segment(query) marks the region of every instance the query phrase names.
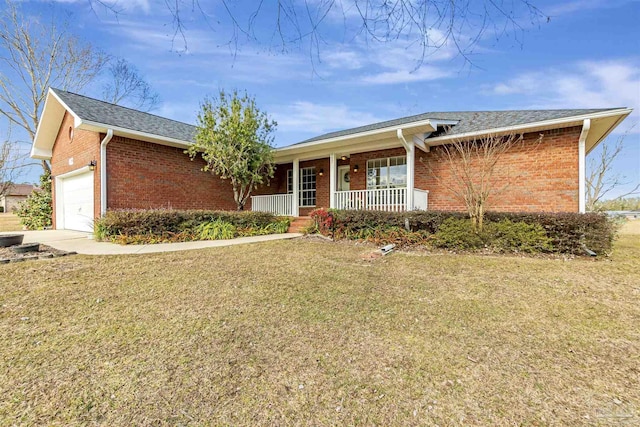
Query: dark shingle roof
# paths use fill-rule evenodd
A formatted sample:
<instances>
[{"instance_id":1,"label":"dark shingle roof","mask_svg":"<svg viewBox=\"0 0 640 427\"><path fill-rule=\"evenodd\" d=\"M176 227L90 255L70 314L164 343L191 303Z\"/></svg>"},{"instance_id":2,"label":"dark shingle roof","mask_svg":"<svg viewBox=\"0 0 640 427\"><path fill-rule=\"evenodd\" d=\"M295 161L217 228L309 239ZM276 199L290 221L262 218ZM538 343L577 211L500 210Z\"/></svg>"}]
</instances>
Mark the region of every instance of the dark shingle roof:
<instances>
[{"instance_id":1,"label":"dark shingle roof","mask_svg":"<svg viewBox=\"0 0 640 427\"><path fill-rule=\"evenodd\" d=\"M457 124L451 128L449 134L453 135L511 126L521 125L530 123L576 116L603 111L613 110L617 108L609 108L607 109L574 109L552 110L522 110L488 111L444 112L430 112L367 125L340 131L332 132L305 140L294 145L338 137L390 127L398 126L417 121L428 120L457 120Z\"/></svg>"},{"instance_id":2,"label":"dark shingle roof","mask_svg":"<svg viewBox=\"0 0 640 427\"><path fill-rule=\"evenodd\" d=\"M305 140L293 145L317 141L385 128L398 126L409 123L429 119L433 120L458 121L450 130L448 134L453 135L511 126L521 125L543 121L570 117L617 109L609 108L607 109L579 109L533 110L479 111L447 112L430 112L328 133ZM52 89L69 108L82 119L89 121L183 141L193 142L197 128L192 125L87 97L57 89Z\"/></svg>"},{"instance_id":3,"label":"dark shingle roof","mask_svg":"<svg viewBox=\"0 0 640 427\"><path fill-rule=\"evenodd\" d=\"M193 142L197 127L192 125L110 103L98 100L81 95L56 89L52 89L55 94L76 114L83 120L85 120L135 131L143 132L163 137L184 141Z\"/></svg>"},{"instance_id":4,"label":"dark shingle roof","mask_svg":"<svg viewBox=\"0 0 640 427\"><path fill-rule=\"evenodd\" d=\"M36 187L30 184L11 184L5 194L9 196L27 196L31 194L31 193ZM0 182L0 186L2 185Z\"/></svg>"}]
</instances>

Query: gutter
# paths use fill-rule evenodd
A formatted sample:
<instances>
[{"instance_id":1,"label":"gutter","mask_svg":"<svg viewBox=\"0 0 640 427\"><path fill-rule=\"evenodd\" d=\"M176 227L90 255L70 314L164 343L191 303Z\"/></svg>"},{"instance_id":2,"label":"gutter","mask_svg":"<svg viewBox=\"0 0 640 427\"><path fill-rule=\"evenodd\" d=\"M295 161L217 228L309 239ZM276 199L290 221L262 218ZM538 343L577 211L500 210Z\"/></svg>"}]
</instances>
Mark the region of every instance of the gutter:
<instances>
[{"instance_id":1,"label":"gutter","mask_svg":"<svg viewBox=\"0 0 640 427\"><path fill-rule=\"evenodd\" d=\"M579 139L578 146L579 151L578 155L579 179L579 213L585 213L586 209L586 141L591 125L591 120L587 118L583 122L583 124Z\"/></svg>"},{"instance_id":2,"label":"gutter","mask_svg":"<svg viewBox=\"0 0 640 427\"><path fill-rule=\"evenodd\" d=\"M100 212L102 217L106 213L107 207L107 183L106 146L111 140L113 136L113 129L109 128L106 133L104 138L100 144Z\"/></svg>"}]
</instances>

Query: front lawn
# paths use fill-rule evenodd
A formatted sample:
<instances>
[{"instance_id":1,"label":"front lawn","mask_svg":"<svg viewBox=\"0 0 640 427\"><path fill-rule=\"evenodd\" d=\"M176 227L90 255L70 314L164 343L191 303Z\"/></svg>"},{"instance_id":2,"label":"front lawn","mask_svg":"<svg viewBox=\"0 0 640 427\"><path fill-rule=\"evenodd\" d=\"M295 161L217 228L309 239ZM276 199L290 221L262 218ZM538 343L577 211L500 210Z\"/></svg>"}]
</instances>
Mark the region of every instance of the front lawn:
<instances>
[{"instance_id":1,"label":"front lawn","mask_svg":"<svg viewBox=\"0 0 640 427\"><path fill-rule=\"evenodd\" d=\"M623 234L610 259L550 259L498 256L398 253L375 259L365 256L373 247L308 239L152 255L97 257L83 256L0 265L0 425L434 425L586 425L637 424L640 418L640 243L638 234Z\"/></svg>"},{"instance_id":2,"label":"front lawn","mask_svg":"<svg viewBox=\"0 0 640 427\"><path fill-rule=\"evenodd\" d=\"M20 218L16 215L12 213L0 213L0 232L18 231L22 230L22 226L20 222Z\"/></svg>"}]
</instances>

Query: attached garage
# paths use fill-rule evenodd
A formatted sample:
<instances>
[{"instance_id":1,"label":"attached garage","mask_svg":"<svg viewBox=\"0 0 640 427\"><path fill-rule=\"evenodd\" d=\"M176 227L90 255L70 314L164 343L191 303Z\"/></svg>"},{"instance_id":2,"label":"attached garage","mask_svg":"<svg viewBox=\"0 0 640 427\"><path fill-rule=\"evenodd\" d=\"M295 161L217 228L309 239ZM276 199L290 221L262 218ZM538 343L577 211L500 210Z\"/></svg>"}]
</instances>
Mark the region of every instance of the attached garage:
<instances>
[{"instance_id":1,"label":"attached garage","mask_svg":"<svg viewBox=\"0 0 640 427\"><path fill-rule=\"evenodd\" d=\"M61 176L56 177L56 210L57 214L56 221L57 229L64 229L89 232L93 232L94 208L94 172L85 167L81 169Z\"/></svg>"}]
</instances>

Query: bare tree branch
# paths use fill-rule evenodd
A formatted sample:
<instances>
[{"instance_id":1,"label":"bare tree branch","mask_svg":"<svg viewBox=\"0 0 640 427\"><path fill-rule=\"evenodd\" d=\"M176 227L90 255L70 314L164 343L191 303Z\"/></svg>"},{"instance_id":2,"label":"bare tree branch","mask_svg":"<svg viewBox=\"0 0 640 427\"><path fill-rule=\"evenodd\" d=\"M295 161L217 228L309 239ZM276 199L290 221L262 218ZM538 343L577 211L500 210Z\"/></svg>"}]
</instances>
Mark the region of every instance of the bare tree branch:
<instances>
[{"instance_id":1,"label":"bare tree branch","mask_svg":"<svg viewBox=\"0 0 640 427\"><path fill-rule=\"evenodd\" d=\"M20 147L11 137L11 125L9 122L7 135L0 143L0 197L4 196L16 182L23 170L24 164L24 157L20 152Z\"/></svg>"},{"instance_id":2,"label":"bare tree branch","mask_svg":"<svg viewBox=\"0 0 640 427\"><path fill-rule=\"evenodd\" d=\"M605 197L613 191L623 186L630 184L626 177L618 173L614 173L614 162L624 150L624 140L631 131L639 123L634 123L625 133L618 138L614 145L611 144L610 140L606 140L602 143L600 152L591 157L588 164L588 171L586 177L586 209L589 211L597 210L599 203L603 201ZM640 193L640 183L630 190L615 199L620 199L631 195Z\"/></svg>"},{"instance_id":3,"label":"bare tree branch","mask_svg":"<svg viewBox=\"0 0 640 427\"><path fill-rule=\"evenodd\" d=\"M419 66L435 51L450 44L470 64L474 46L490 31L495 39L512 36L518 44L522 44L522 35L525 31L525 23L534 25L551 20L529 0L280 0L270 2L258 1L253 8L247 8L246 3L239 4L230 0L222 0L217 28L230 28L229 43L237 50L241 35L249 41L265 42L260 34L271 25L271 47L275 47L284 52L291 46L300 47L306 43L312 58L319 56L322 41L325 35L335 33L335 21L329 18L341 17L345 31L351 37L363 37L365 42L384 43L405 39L408 46L420 46L419 57L415 58ZM197 13L206 18L204 4L199 0L165 0L165 5L172 18L173 42L180 38L184 44L184 50L188 50L187 21L184 14ZM100 0L87 0L91 5L98 4L117 13L118 1L106 3Z\"/></svg>"},{"instance_id":4,"label":"bare tree branch","mask_svg":"<svg viewBox=\"0 0 640 427\"><path fill-rule=\"evenodd\" d=\"M79 91L95 79L110 58L105 54L65 32L66 23L59 24L58 17L52 17L49 23L29 21L22 16L15 3L7 0L4 9L0 14L0 62L5 63L4 71L0 75L0 114L27 132L31 141L34 139L39 119L49 87L55 87L65 90ZM45 172L50 170L48 163L43 160L42 165Z\"/></svg>"},{"instance_id":5,"label":"bare tree branch","mask_svg":"<svg viewBox=\"0 0 640 427\"><path fill-rule=\"evenodd\" d=\"M103 100L116 104L128 104L132 107L144 111L150 111L156 108L159 102L159 96L144 79L139 73L135 66L125 60L120 58L112 62L109 66L107 70L110 80L105 86L103 92Z\"/></svg>"},{"instance_id":6,"label":"bare tree branch","mask_svg":"<svg viewBox=\"0 0 640 427\"><path fill-rule=\"evenodd\" d=\"M525 142L522 134L509 134L507 135L488 135L470 140L456 139L450 143L432 148L433 158L426 162L427 168L431 171L431 175L442 185L449 189L456 198L463 203L476 229L482 231L484 214L487 210L489 198L505 191L519 176L505 167L500 172L508 175L501 180L494 179L497 165L506 153L517 148L523 149L528 152L533 150L542 142L542 133L537 140ZM440 174L433 170L433 165L444 165L450 176Z\"/></svg>"}]
</instances>

